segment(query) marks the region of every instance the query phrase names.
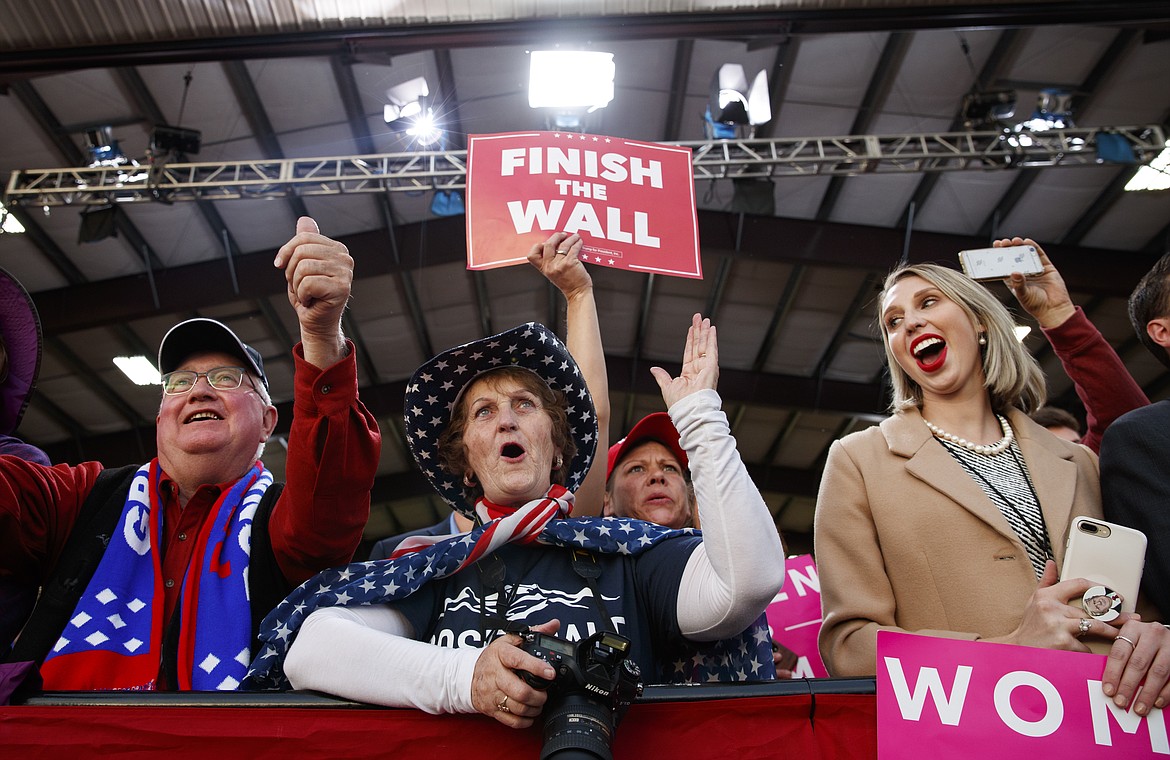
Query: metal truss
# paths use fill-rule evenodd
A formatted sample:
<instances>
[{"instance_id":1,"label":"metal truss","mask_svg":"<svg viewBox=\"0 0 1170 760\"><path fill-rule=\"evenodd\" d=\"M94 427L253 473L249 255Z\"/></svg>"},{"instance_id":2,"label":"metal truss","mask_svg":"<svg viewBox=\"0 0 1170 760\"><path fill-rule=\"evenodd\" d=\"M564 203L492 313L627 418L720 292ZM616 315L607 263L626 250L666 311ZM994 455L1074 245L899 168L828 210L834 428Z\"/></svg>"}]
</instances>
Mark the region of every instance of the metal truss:
<instances>
[{"instance_id":1,"label":"metal truss","mask_svg":"<svg viewBox=\"0 0 1170 760\"><path fill-rule=\"evenodd\" d=\"M99 205L114 202L134 202L253 199L360 193L463 189L466 181L466 151L435 151L339 157L197 163L158 163L148 166L95 167L13 171L5 193L5 203L27 206ZM1101 164L1097 151L1099 134L1117 135L1132 151L1136 163L1148 163L1164 149L1166 139L1161 125L1075 128L1020 133L1003 131L935 133L907 135L714 140L670 143L692 149L695 180L706 180L826 175L835 176L915 172L1010 169L1024 167L1089 166Z\"/></svg>"}]
</instances>

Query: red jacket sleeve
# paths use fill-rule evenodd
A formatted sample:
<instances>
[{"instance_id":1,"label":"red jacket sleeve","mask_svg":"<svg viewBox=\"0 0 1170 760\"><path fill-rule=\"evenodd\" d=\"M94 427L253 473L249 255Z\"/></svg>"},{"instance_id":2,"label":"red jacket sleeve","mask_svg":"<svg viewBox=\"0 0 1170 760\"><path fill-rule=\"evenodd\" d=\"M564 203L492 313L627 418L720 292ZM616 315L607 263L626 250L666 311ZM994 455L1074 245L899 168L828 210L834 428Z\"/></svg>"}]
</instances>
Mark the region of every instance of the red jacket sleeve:
<instances>
[{"instance_id":1,"label":"red jacket sleeve","mask_svg":"<svg viewBox=\"0 0 1170 760\"><path fill-rule=\"evenodd\" d=\"M47 579L57 562L84 502L103 466L95 461L75 466L61 464L50 467L26 461L15 456L0 456L0 577L11 578L40 585Z\"/></svg>"},{"instance_id":2,"label":"red jacket sleeve","mask_svg":"<svg viewBox=\"0 0 1170 760\"><path fill-rule=\"evenodd\" d=\"M1043 331L1061 362L1086 410L1086 433L1080 442L1098 454L1104 430L1119 417L1132 410L1149 404L1149 400L1132 377L1116 352L1078 306L1073 316L1057 327Z\"/></svg>"},{"instance_id":3,"label":"red jacket sleeve","mask_svg":"<svg viewBox=\"0 0 1170 760\"><path fill-rule=\"evenodd\" d=\"M294 413L288 442L285 487L273 510L268 526L277 563L288 581L297 585L322 570L350 562L369 516L370 494L380 454L381 438L375 419L358 399L357 372L353 343L349 343L349 355L324 371L304 361L302 346L295 346Z\"/></svg>"}]
</instances>

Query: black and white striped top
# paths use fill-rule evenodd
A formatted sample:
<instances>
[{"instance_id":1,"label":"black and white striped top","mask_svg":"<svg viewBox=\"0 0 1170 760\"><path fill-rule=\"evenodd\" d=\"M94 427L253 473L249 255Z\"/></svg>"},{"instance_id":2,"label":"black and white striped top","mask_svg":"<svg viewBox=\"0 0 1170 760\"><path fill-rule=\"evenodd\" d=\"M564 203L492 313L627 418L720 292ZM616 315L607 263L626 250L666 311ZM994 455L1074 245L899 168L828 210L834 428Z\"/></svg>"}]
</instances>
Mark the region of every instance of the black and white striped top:
<instances>
[{"instance_id":1,"label":"black and white striped top","mask_svg":"<svg viewBox=\"0 0 1170 760\"><path fill-rule=\"evenodd\" d=\"M1025 547L1037 577L1042 575L1047 559L1052 557L1051 544L1040 506L1017 441L1013 439L1009 447L997 455L978 454L943 439L936 439L945 447L982 489L988 497L999 509Z\"/></svg>"}]
</instances>

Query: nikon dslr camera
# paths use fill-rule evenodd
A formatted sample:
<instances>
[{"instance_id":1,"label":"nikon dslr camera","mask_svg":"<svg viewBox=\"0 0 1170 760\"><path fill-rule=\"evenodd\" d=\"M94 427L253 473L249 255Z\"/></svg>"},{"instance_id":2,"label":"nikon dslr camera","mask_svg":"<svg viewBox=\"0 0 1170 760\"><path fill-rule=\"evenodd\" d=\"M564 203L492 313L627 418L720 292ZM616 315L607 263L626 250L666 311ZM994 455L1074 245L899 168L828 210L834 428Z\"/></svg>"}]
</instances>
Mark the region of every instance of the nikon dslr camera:
<instances>
[{"instance_id":1,"label":"nikon dslr camera","mask_svg":"<svg viewBox=\"0 0 1170 760\"><path fill-rule=\"evenodd\" d=\"M551 681L524 671L517 671L533 688L547 690L550 695L544 710L543 741L540 759L598 758L612 760L612 743L615 727L634 700L641 695L643 686L639 666L628 659L631 641L618 634L602 631L576 642L533 631L523 631L520 648L532 655L548 662L557 672Z\"/></svg>"}]
</instances>

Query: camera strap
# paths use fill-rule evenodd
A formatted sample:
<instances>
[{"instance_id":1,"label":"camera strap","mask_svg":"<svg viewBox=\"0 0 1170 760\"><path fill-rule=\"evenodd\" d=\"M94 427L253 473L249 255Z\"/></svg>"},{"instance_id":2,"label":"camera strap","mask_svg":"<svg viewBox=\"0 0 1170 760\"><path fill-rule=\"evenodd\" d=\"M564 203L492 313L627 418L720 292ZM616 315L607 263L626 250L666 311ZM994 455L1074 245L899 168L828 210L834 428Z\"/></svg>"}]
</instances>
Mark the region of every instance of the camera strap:
<instances>
[{"instance_id":1,"label":"camera strap","mask_svg":"<svg viewBox=\"0 0 1170 760\"><path fill-rule=\"evenodd\" d=\"M504 561L497 554L492 553L475 565L481 583L480 629L484 645L500 635L510 632L515 632L516 626L508 622L507 612L518 589L517 583L510 594L507 593L505 581L507 569ZM490 614L487 599L491 591L495 592L497 601L495 615Z\"/></svg>"},{"instance_id":2,"label":"camera strap","mask_svg":"<svg viewBox=\"0 0 1170 760\"><path fill-rule=\"evenodd\" d=\"M507 619L507 612L519 588L518 582L509 595L505 582L507 570L505 562L493 552L475 565L482 588L480 611L480 630L485 643L505 633L527 630L527 626L518 626ZM594 554L582 549L571 549L571 565L575 573L583 579L589 589L597 607L605 630L614 633L618 632L605 606L597 581L601 573L601 568ZM497 600L495 614L490 613L487 598L494 590Z\"/></svg>"},{"instance_id":3,"label":"camera strap","mask_svg":"<svg viewBox=\"0 0 1170 760\"><path fill-rule=\"evenodd\" d=\"M597 606L606 631L617 634L617 630L605 607L603 599L596 580L600 577L601 569L594 554L581 549L571 549L572 555L572 566L577 575L583 579L590 590Z\"/></svg>"}]
</instances>

